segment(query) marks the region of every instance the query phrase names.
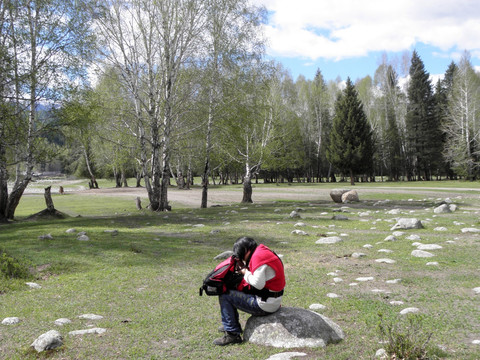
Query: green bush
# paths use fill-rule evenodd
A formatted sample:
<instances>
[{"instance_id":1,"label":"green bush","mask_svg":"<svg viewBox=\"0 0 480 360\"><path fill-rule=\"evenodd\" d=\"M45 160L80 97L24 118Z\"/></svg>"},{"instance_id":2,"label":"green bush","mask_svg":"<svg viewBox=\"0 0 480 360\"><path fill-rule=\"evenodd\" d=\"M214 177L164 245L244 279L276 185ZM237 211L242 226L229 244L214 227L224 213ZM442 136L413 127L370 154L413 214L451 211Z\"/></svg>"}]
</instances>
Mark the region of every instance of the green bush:
<instances>
[{"instance_id":1,"label":"green bush","mask_svg":"<svg viewBox=\"0 0 480 360\"><path fill-rule=\"evenodd\" d=\"M0 249L0 274L8 278L28 279L31 275L27 266L22 263L18 260L10 256L2 249Z\"/></svg>"},{"instance_id":2,"label":"green bush","mask_svg":"<svg viewBox=\"0 0 480 360\"><path fill-rule=\"evenodd\" d=\"M426 332L422 329L423 317L415 314L409 314L400 318L390 319L385 319L382 314L379 314L380 320L378 327L379 334L381 339L385 344L385 349L388 355L393 359L415 360L438 359L438 354L434 354L440 350L429 347L429 342L434 332Z\"/></svg>"}]
</instances>

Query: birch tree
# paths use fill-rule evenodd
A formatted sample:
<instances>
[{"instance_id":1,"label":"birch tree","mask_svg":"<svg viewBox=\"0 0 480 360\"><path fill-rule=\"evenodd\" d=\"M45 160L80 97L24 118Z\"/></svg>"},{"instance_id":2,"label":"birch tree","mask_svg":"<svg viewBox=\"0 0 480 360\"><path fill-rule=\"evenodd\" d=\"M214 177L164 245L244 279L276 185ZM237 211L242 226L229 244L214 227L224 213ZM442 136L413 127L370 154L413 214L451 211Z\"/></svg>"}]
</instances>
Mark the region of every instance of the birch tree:
<instances>
[{"instance_id":1,"label":"birch tree","mask_svg":"<svg viewBox=\"0 0 480 360\"><path fill-rule=\"evenodd\" d=\"M140 0L111 0L106 3L106 17L97 23L103 42L105 62L116 69L121 77L123 85L132 98L135 110L135 123L125 125L138 142L141 156L140 160L151 209L155 211L169 210L168 199L168 187L170 176L170 161L172 140L183 110L182 106L189 93L184 87L190 84L182 78L184 68L194 65L205 20L205 3L192 0L164 0L160 1Z\"/></svg>"},{"instance_id":2,"label":"birch tree","mask_svg":"<svg viewBox=\"0 0 480 360\"><path fill-rule=\"evenodd\" d=\"M479 121L480 111L480 78L475 72L470 61L469 54L465 53L454 71L452 89L448 101L448 112L447 119L444 129L447 135L446 145L444 152L446 159L451 163L454 170L460 175L472 180L477 176L480 164L480 125Z\"/></svg>"},{"instance_id":3,"label":"birch tree","mask_svg":"<svg viewBox=\"0 0 480 360\"><path fill-rule=\"evenodd\" d=\"M85 9L94 5L94 1L82 0L21 0L13 1L3 0L1 4L2 20L2 39L7 47L11 62L10 73L13 85L6 95L9 103L13 107L16 122L14 148L15 153L11 156L12 165L16 165L14 185L10 193L6 197L3 189L0 204L0 218L13 219L16 208L24 191L31 181L35 163L38 159L40 145L42 141L40 135L50 124L38 120L38 105L42 103L50 105L63 99L66 91L84 78L87 61L92 58L92 38L90 28L91 21L90 12ZM0 173L1 188L6 189L8 161L0 148Z\"/></svg>"}]
</instances>

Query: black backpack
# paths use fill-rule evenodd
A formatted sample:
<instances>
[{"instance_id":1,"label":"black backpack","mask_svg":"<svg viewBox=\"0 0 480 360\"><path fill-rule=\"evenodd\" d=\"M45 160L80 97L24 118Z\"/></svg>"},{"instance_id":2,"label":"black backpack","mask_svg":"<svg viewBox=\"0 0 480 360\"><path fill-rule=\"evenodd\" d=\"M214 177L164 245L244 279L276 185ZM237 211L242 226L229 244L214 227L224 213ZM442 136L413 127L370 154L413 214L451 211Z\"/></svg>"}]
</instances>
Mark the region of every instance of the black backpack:
<instances>
[{"instance_id":1,"label":"black backpack","mask_svg":"<svg viewBox=\"0 0 480 360\"><path fill-rule=\"evenodd\" d=\"M243 278L243 274L235 272L236 259L232 256L222 262L216 266L214 270L209 273L205 278L202 285L199 290L199 294L201 297L204 291L208 296L216 296L221 295L225 293L230 289L236 289L239 284Z\"/></svg>"}]
</instances>

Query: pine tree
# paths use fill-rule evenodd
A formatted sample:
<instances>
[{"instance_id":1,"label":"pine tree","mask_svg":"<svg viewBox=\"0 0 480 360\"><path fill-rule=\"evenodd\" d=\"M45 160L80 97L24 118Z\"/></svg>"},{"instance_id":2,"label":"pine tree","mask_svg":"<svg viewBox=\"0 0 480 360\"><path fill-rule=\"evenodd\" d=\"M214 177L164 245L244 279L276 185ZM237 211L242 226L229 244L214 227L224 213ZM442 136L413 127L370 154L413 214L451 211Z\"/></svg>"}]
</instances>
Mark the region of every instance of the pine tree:
<instances>
[{"instance_id":1,"label":"pine tree","mask_svg":"<svg viewBox=\"0 0 480 360\"><path fill-rule=\"evenodd\" d=\"M327 158L332 164L343 173L350 174L351 184L354 185L354 174L360 174L371 173L373 169L373 154L374 150L373 137L373 133L363 109L362 104L358 98L358 94L351 80L348 77L346 87L335 103L335 115L333 119L333 126L330 135L330 141L327 150Z\"/></svg>"},{"instance_id":2,"label":"pine tree","mask_svg":"<svg viewBox=\"0 0 480 360\"><path fill-rule=\"evenodd\" d=\"M407 113L406 120L407 134L409 170L408 178L411 180L416 177L421 178L422 174L426 180L430 180L432 170L438 167L438 162L441 152L441 138L440 123L439 119L434 116L434 98L431 84L423 63L416 51L414 51L411 62L410 73L410 82L407 90L408 100Z\"/></svg>"}]
</instances>

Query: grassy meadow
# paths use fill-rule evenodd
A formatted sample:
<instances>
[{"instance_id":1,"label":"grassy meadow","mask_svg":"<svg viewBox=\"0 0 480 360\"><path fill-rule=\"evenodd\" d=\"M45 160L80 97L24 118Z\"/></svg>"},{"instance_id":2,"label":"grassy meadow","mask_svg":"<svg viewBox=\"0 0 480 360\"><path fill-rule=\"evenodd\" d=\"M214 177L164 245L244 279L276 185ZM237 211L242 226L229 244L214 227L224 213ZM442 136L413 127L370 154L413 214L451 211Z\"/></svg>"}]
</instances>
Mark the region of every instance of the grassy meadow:
<instances>
[{"instance_id":1,"label":"grassy meadow","mask_svg":"<svg viewBox=\"0 0 480 360\"><path fill-rule=\"evenodd\" d=\"M348 184L301 184L277 186L278 199L246 205L225 198L224 205L201 209L172 202L173 212L153 213L147 210L136 211L134 197L96 194L89 196L73 192L63 196L53 194L55 208L71 216L63 220L25 220L28 216L45 208L42 194L24 196L17 211L17 222L0 226L0 248L31 270L29 275L21 279L0 277L0 321L7 317L20 317L21 323L14 325L0 325L0 359L265 359L274 354L287 351L301 351L308 355L302 359L373 359L378 348L385 347L378 330L380 315L387 324L402 325L407 317L398 314L406 307L418 307L419 335L431 335L429 346L430 358L462 359L480 359L480 346L471 343L480 337L480 297L472 290L480 285L480 234L462 233L461 228L479 227L480 200L479 183L445 182L424 183L384 183L355 185L360 197L360 203L336 204L328 198L329 190L336 187L351 188ZM231 249L234 241L243 234L250 236L284 256L287 282L283 305L309 309L310 304L319 303L326 306L322 313L340 326L345 333L345 341L325 348L280 349L247 343L225 347L213 346L212 341L219 336L220 313L217 298L197 295L204 276L220 261L212 259L219 253ZM38 354L29 346L40 334L57 329L64 337L64 345L58 349ZM408 230L395 241L384 241L398 217L416 217L424 222L424 229ZM414 242L405 238L412 234L420 235L420 243L441 245L443 249L430 251L436 256L428 259L411 257ZM432 210L447 196L459 207L454 213L436 215ZM93 326L108 329L102 335L69 336L68 331L86 329ZM314 244L317 239L334 234L342 235L343 242L329 245ZM310 200L285 200L282 195L292 191L310 193ZM65 233L70 227L88 234L90 241L78 241L76 235ZM253 196L272 192L272 186L254 185ZM210 188L210 194L231 189L241 193L240 186L218 186ZM77 317L87 313L102 315L102 320L82 320ZM60 327L54 324L57 318L69 318L73 323ZM43 288L33 290L24 284L28 281L38 282ZM348 220L331 220L342 209ZM289 213L298 209L302 219L289 219ZM377 263L378 258L394 259L394 264ZM291 234L296 228L308 232L306 236ZM357 282L358 277L374 277L373 281ZM350 256L355 252L366 253L365 257L357 258ZM400 209L400 215L387 214L391 209ZM340 298L328 298L327 293L337 293ZM391 305L389 301L403 301L404 305ZM44 234L51 234L52 239L38 239ZM331 272L344 281L334 282ZM249 315L241 313L241 322L245 322ZM116 237L104 230L118 230ZM393 279L402 279L396 284L385 283ZM436 231L437 227L445 227L447 231ZM100 187L112 185L104 181ZM305 227L294 226L303 221ZM439 264L426 266L429 261ZM392 250L384 254L380 249Z\"/></svg>"}]
</instances>

